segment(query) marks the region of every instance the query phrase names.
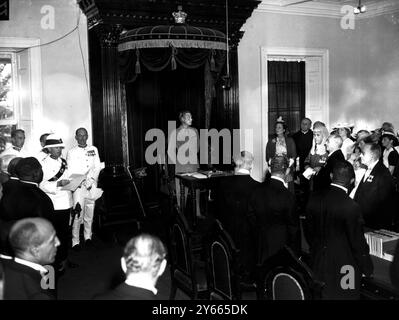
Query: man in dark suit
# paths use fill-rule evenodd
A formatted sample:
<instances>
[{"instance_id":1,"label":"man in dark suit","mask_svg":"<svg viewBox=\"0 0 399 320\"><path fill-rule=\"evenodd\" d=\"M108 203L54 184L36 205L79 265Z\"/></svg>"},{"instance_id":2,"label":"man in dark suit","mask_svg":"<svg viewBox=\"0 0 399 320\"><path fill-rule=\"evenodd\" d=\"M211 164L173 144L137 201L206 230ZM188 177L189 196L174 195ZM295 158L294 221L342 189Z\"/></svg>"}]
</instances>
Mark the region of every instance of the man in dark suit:
<instances>
[{"instance_id":1,"label":"man in dark suit","mask_svg":"<svg viewBox=\"0 0 399 320\"><path fill-rule=\"evenodd\" d=\"M11 188L8 188L0 202L0 220L3 224L2 229L2 236L3 242L7 237L8 231L14 221L30 217L42 217L52 222L53 222L54 212L54 208L50 199L38 186L42 180L43 172L40 164L36 158L28 157L20 160L17 164L15 168L16 175L19 177L19 181L16 181Z\"/></svg>"},{"instance_id":2,"label":"man in dark suit","mask_svg":"<svg viewBox=\"0 0 399 320\"><path fill-rule=\"evenodd\" d=\"M301 129L292 136L295 142L297 154L299 158L299 173L302 174L304 170L304 160L308 155L312 146L313 140L313 131L309 128L311 128L312 121L308 118L304 118L301 122Z\"/></svg>"},{"instance_id":3,"label":"man in dark suit","mask_svg":"<svg viewBox=\"0 0 399 320\"><path fill-rule=\"evenodd\" d=\"M95 297L96 300L156 300L157 290L155 286L159 277L163 274L167 263L166 258L166 249L159 238L146 234L142 234L130 240L126 245L124 249L124 253L121 259L121 266L126 275L126 280L112 291Z\"/></svg>"},{"instance_id":4,"label":"man in dark suit","mask_svg":"<svg viewBox=\"0 0 399 320\"><path fill-rule=\"evenodd\" d=\"M325 165L318 171L314 177L314 191L320 191L324 189L328 189L330 185L331 181L331 174L335 165L339 162L345 161L345 158L341 150L342 144L343 143L342 138L338 135L330 135L326 142L326 148L329 154Z\"/></svg>"},{"instance_id":5,"label":"man in dark suit","mask_svg":"<svg viewBox=\"0 0 399 320\"><path fill-rule=\"evenodd\" d=\"M55 275L50 269L43 267L54 262L57 248L60 244L52 224L47 220L40 218L28 218L17 221L11 229L9 237L11 246L15 254L14 258L8 259L2 259L4 270L4 300L46 300L55 299L55 289L51 284L56 280L49 278Z\"/></svg>"},{"instance_id":6,"label":"man in dark suit","mask_svg":"<svg viewBox=\"0 0 399 320\"><path fill-rule=\"evenodd\" d=\"M389 171L380 160L381 152L381 147L377 144L367 144L363 147L362 154L362 163L366 165L368 168L358 186L355 194L354 199L361 207L366 227L373 229L392 229L397 213L397 209L395 205L395 201L394 190L395 190L393 178Z\"/></svg>"},{"instance_id":7,"label":"man in dark suit","mask_svg":"<svg viewBox=\"0 0 399 320\"><path fill-rule=\"evenodd\" d=\"M254 227L258 228L259 250L259 262L261 263L266 259L276 253L286 245L290 246L294 251L299 252L300 245L299 230L299 218L296 212L296 208L295 197L288 189L287 183L285 182L286 172L289 164L287 158L282 156L277 156L272 159L270 167L271 174L271 178L254 191L251 197L250 196L248 214Z\"/></svg>"},{"instance_id":8,"label":"man in dark suit","mask_svg":"<svg viewBox=\"0 0 399 320\"><path fill-rule=\"evenodd\" d=\"M310 247L311 265L317 279L325 283L322 293L323 299L360 299L360 283L362 275L370 276L373 270L373 266L369 254L369 249L364 236L362 213L359 205L349 197L348 192L355 179L354 170L350 162L339 162L334 166L330 188L313 194L309 201L306 212L305 234Z\"/></svg>"},{"instance_id":9,"label":"man in dark suit","mask_svg":"<svg viewBox=\"0 0 399 320\"><path fill-rule=\"evenodd\" d=\"M250 174L253 166L253 156L250 152L242 151L234 160L235 166L235 175L221 178L216 192L217 210L217 217L232 238L235 244L240 251L240 262L241 274L249 276L254 270L256 262L256 238L253 231L250 227L247 214L248 212L248 199L255 189L260 183L251 178Z\"/></svg>"}]
</instances>

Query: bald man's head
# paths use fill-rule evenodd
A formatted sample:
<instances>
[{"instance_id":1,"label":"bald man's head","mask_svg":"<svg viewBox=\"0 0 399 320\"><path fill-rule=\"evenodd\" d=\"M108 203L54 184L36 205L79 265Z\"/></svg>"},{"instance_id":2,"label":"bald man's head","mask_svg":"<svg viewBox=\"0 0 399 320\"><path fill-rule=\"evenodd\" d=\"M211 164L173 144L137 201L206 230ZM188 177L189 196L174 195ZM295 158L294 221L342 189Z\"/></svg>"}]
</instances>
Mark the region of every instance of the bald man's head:
<instances>
[{"instance_id":1,"label":"bald man's head","mask_svg":"<svg viewBox=\"0 0 399 320\"><path fill-rule=\"evenodd\" d=\"M12 227L9 234L9 241L16 257L29 261L43 265L52 263L54 261L57 249L60 243L56 235L55 230L51 223L47 220L42 218L25 218L17 221Z\"/></svg>"}]
</instances>

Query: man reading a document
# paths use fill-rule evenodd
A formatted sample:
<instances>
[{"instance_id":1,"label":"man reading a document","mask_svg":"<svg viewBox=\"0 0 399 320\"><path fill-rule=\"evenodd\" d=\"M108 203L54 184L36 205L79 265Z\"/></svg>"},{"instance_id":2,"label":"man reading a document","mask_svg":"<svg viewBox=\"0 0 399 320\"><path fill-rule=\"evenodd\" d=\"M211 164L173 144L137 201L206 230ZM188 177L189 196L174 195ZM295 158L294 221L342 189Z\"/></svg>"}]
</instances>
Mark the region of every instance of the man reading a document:
<instances>
[{"instance_id":1,"label":"man reading a document","mask_svg":"<svg viewBox=\"0 0 399 320\"><path fill-rule=\"evenodd\" d=\"M88 245L91 243L92 235L92 226L95 201L101 197L103 191L97 187L98 176L102 168L97 147L87 145L88 133L85 128L78 128L75 133L75 138L78 145L69 150L67 156L68 169L71 176L82 181L73 193L73 205L75 216L72 228L72 250L80 251L80 244L79 233L81 224L84 224L84 234L85 244ZM82 175L85 177L81 180Z\"/></svg>"}]
</instances>

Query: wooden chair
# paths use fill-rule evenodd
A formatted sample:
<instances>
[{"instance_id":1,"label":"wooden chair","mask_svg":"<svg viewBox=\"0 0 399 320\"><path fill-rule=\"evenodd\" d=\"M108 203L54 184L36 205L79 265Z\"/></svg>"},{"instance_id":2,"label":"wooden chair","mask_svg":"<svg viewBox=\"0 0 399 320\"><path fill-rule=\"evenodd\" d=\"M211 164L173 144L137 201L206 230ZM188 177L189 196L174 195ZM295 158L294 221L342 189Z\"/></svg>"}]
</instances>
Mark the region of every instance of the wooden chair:
<instances>
[{"instance_id":1,"label":"wooden chair","mask_svg":"<svg viewBox=\"0 0 399 320\"><path fill-rule=\"evenodd\" d=\"M220 221L216 220L215 228L214 229L207 245L207 267L209 295L209 300L241 300L243 292L250 291L256 292L256 283L243 283L239 270L238 260L239 252L230 236L223 227Z\"/></svg>"},{"instance_id":2,"label":"wooden chair","mask_svg":"<svg viewBox=\"0 0 399 320\"><path fill-rule=\"evenodd\" d=\"M321 289L324 283L315 280L312 272L306 264L299 259L289 247L286 246L276 254L265 261L263 265L259 267L258 292L258 299L265 300L316 300L321 298Z\"/></svg>"},{"instance_id":3,"label":"wooden chair","mask_svg":"<svg viewBox=\"0 0 399 320\"><path fill-rule=\"evenodd\" d=\"M171 228L171 286L170 299L174 300L178 288L192 299L203 299L208 297L207 282L204 262L199 260L200 253L199 251L201 248L194 249L193 244L193 231L190 229L186 219L177 209L175 209L176 213L174 221Z\"/></svg>"}]
</instances>

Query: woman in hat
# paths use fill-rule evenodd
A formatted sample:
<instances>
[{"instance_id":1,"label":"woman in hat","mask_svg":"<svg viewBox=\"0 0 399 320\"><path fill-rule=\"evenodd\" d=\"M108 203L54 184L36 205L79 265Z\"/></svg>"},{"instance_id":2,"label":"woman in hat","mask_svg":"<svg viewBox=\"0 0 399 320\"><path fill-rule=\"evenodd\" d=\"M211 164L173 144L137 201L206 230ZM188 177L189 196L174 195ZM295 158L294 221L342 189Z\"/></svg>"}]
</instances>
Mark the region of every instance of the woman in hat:
<instances>
[{"instance_id":1,"label":"woman in hat","mask_svg":"<svg viewBox=\"0 0 399 320\"><path fill-rule=\"evenodd\" d=\"M328 153L325 146L327 138L328 138L329 134L328 130L325 125L321 122L316 122L313 128L313 134L314 138L311 150L304 162L305 168L306 169L310 168L313 169L313 173L310 179L310 191L313 191L313 176L318 173L319 170L324 166L326 162L328 157Z\"/></svg>"},{"instance_id":2,"label":"woman in hat","mask_svg":"<svg viewBox=\"0 0 399 320\"><path fill-rule=\"evenodd\" d=\"M297 156L295 142L291 137L286 136L288 128L281 116L276 120L275 127L275 134L273 138L267 142L266 149L266 160L269 165L270 160L276 156L286 156L289 160L289 167L287 170L286 181L288 184L288 189L294 194L294 167L296 156Z\"/></svg>"},{"instance_id":3,"label":"woman in hat","mask_svg":"<svg viewBox=\"0 0 399 320\"><path fill-rule=\"evenodd\" d=\"M353 152L354 147L354 143L350 137L351 135L351 128L354 126L346 123L341 123L334 126L337 131L337 132L341 137L343 141L342 147L341 148L342 152L344 155L346 160L348 160Z\"/></svg>"},{"instance_id":4,"label":"woman in hat","mask_svg":"<svg viewBox=\"0 0 399 320\"><path fill-rule=\"evenodd\" d=\"M383 162L384 164L389 170L392 175L394 174L395 170L398 165L399 159L399 155L397 151L394 147L398 146L398 139L394 133L390 131L383 131L382 133L381 142L384 148L383 157Z\"/></svg>"}]
</instances>

